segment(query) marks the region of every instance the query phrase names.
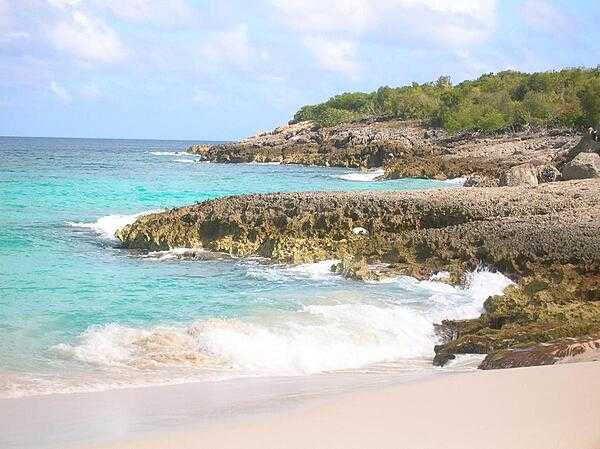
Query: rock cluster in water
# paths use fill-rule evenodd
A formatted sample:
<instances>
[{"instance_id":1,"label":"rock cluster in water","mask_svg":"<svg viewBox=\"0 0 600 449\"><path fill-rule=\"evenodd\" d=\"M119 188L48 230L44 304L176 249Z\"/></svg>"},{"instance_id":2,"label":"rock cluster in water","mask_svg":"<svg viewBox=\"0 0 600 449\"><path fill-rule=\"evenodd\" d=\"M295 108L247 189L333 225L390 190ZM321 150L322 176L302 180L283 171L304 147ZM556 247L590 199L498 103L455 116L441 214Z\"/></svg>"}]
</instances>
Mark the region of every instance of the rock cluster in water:
<instances>
[{"instance_id":1,"label":"rock cluster in water","mask_svg":"<svg viewBox=\"0 0 600 449\"><path fill-rule=\"evenodd\" d=\"M442 322L439 328L442 343L436 347L435 364L442 364L457 354L470 353L491 354L543 342L559 344L567 337L583 337L600 331L600 179L549 182L536 186L449 189L423 192L289 193L235 196L143 216L117 233L124 246L131 249L160 250L182 247L202 248L238 256L256 255L293 263L317 261L336 258L342 261L334 270L353 279L376 280L393 273L425 278L438 271L449 271L452 281L458 281L464 273L483 265L497 269L513 278L518 284L507 289L504 295L488 298L480 319Z\"/></svg>"}]
</instances>

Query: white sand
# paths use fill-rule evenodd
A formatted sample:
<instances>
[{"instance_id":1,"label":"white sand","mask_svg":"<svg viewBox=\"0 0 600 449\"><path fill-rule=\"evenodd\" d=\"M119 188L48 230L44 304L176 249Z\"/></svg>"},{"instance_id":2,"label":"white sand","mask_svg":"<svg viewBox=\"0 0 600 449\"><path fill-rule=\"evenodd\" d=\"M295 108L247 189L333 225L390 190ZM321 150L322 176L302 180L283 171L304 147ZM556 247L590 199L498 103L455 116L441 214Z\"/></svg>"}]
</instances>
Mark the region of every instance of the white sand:
<instances>
[{"instance_id":1,"label":"white sand","mask_svg":"<svg viewBox=\"0 0 600 449\"><path fill-rule=\"evenodd\" d=\"M353 449L386 449L496 449L600 449L600 362L585 363L451 375L414 383L349 394L331 401L277 414L250 418L235 422L223 423L199 430L172 434L160 434L103 446L107 449L196 449L226 448L265 449L275 448L298 449Z\"/></svg>"}]
</instances>

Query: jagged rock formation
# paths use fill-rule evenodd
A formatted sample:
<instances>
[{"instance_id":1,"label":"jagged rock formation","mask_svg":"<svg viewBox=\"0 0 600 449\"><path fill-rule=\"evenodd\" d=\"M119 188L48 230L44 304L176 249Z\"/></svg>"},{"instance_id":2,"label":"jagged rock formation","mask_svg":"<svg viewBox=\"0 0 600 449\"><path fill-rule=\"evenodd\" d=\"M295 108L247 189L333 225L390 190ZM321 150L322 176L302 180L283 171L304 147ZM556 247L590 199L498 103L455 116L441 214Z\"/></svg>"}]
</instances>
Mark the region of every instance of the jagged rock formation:
<instances>
[{"instance_id":1,"label":"jagged rock formation","mask_svg":"<svg viewBox=\"0 0 600 449\"><path fill-rule=\"evenodd\" d=\"M311 122L302 122L277 128L273 131L256 135L238 142L208 146L192 146L187 151L200 155L201 159L216 162L274 162L364 168L384 167L387 178L415 177L441 179L461 177L471 175L489 180L483 183L471 182L471 185L497 185L511 167L527 164L537 167L553 165L556 161L571 160L575 155L569 156L580 139L573 131L565 129L552 130L542 129L483 134L471 132L450 136L441 129L427 127L417 121L404 121L373 118L366 120L344 124L329 128L322 128Z\"/></svg>"},{"instance_id":2,"label":"jagged rock formation","mask_svg":"<svg viewBox=\"0 0 600 449\"><path fill-rule=\"evenodd\" d=\"M238 196L209 201L160 213L143 216L117 233L126 248L146 250L162 250L179 247L195 247L241 256L258 255L286 262L305 262L336 258L346 261L335 269L357 279L377 279L367 265L384 263L388 271L425 278L438 271L449 271L454 279L482 264L498 269L518 282L505 295L488 298L481 318L461 322L442 322L443 334L452 336L436 348L436 363L442 364L456 353L487 353L531 343L546 342L566 337L578 337L600 331L600 179L541 184L536 187L511 187L450 189L424 192L292 193ZM358 227L365 229L367 233L354 233Z\"/></svg>"},{"instance_id":3,"label":"jagged rock formation","mask_svg":"<svg viewBox=\"0 0 600 449\"><path fill-rule=\"evenodd\" d=\"M189 148L188 152L200 155L202 159L217 162L279 162L287 164L296 164L330 166L365 168L381 167L391 159L402 156L403 152L413 148L415 140L422 139L427 130L417 122L407 122L371 119L360 122L341 125L329 128L322 128L312 122L302 122L277 128L270 132L261 133L238 142L208 146L197 145Z\"/></svg>"}]
</instances>

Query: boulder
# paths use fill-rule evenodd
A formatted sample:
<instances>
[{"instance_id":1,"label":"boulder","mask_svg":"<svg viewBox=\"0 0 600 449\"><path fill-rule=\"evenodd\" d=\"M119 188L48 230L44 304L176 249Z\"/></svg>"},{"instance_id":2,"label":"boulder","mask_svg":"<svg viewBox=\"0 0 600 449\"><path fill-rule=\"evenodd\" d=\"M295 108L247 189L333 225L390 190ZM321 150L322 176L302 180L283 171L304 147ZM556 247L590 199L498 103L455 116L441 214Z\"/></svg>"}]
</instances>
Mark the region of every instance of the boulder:
<instances>
[{"instance_id":1,"label":"boulder","mask_svg":"<svg viewBox=\"0 0 600 449\"><path fill-rule=\"evenodd\" d=\"M499 183L498 179L491 177L486 176L477 174L473 174L468 176L462 187L498 187Z\"/></svg>"},{"instance_id":2,"label":"boulder","mask_svg":"<svg viewBox=\"0 0 600 449\"><path fill-rule=\"evenodd\" d=\"M557 181L561 179L561 173L557 168L552 165L541 165L537 167L537 174L538 182L540 183L553 182Z\"/></svg>"},{"instance_id":3,"label":"boulder","mask_svg":"<svg viewBox=\"0 0 600 449\"><path fill-rule=\"evenodd\" d=\"M502 185L507 186L538 186L538 172L536 167L530 163L526 163L511 167L505 174Z\"/></svg>"},{"instance_id":4,"label":"boulder","mask_svg":"<svg viewBox=\"0 0 600 449\"><path fill-rule=\"evenodd\" d=\"M330 268L333 273L339 274L349 279L364 281L375 280L381 280L377 273L370 269L365 259L359 258L361 259L344 259Z\"/></svg>"},{"instance_id":5,"label":"boulder","mask_svg":"<svg viewBox=\"0 0 600 449\"><path fill-rule=\"evenodd\" d=\"M484 370L534 366L587 361L596 361L600 360L600 335L595 335L576 338L565 338L546 343L539 343L522 348L510 349L504 349L490 353L486 357L479 367Z\"/></svg>"},{"instance_id":6,"label":"boulder","mask_svg":"<svg viewBox=\"0 0 600 449\"><path fill-rule=\"evenodd\" d=\"M600 156L595 153L582 152L569 162L564 165L562 169L562 176L564 180L584 179L591 178L596 178L600 177Z\"/></svg>"}]
</instances>

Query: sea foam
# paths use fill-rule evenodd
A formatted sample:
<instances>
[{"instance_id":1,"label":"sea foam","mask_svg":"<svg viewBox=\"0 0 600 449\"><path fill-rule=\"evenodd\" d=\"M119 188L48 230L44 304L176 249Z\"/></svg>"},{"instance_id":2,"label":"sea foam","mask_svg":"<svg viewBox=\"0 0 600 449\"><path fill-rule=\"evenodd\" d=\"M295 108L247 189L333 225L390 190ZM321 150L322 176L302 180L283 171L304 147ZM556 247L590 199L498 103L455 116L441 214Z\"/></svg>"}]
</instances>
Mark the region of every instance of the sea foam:
<instances>
[{"instance_id":1,"label":"sea foam","mask_svg":"<svg viewBox=\"0 0 600 449\"><path fill-rule=\"evenodd\" d=\"M171 156L190 155L191 157L191 154L184 151L177 152L169 151L151 151L150 154L157 156Z\"/></svg>"},{"instance_id":2,"label":"sea foam","mask_svg":"<svg viewBox=\"0 0 600 449\"><path fill-rule=\"evenodd\" d=\"M165 376L169 375L169 367L184 367L217 371L223 374L250 375L301 375L364 367L371 364L432 357L437 338L433 324L445 318L459 319L476 317L481 313L484 300L491 295L500 294L512 282L502 274L480 270L471 274L465 287L454 287L437 281L419 281L413 278L401 277L397 279L406 295L421 299L417 301L400 298L396 301L386 300L363 300L358 296L320 298L300 302L295 310L276 309L256 311L251 315L230 319L210 318L199 320L188 325L167 325L139 328L116 324L91 327L74 341L57 345L52 349L58 356L106 368L111 367L141 369L165 369ZM325 275L326 264L322 263L311 268L306 265L287 269L281 267L282 278L304 276L310 278Z\"/></svg>"},{"instance_id":3,"label":"sea foam","mask_svg":"<svg viewBox=\"0 0 600 449\"><path fill-rule=\"evenodd\" d=\"M385 171L382 169L378 169L376 170L372 170L357 172L351 172L341 175L336 175L337 178L349 181L360 182L371 182L384 175Z\"/></svg>"},{"instance_id":4,"label":"sea foam","mask_svg":"<svg viewBox=\"0 0 600 449\"><path fill-rule=\"evenodd\" d=\"M118 230L129 224L133 223L137 218L143 215L160 212L160 210L152 210L134 214L126 215L116 214L104 216L95 221L90 223L82 222L66 222L67 225L72 227L88 229L92 230L102 238L108 240L116 240L115 233Z\"/></svg>"}]
</instances>

